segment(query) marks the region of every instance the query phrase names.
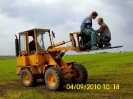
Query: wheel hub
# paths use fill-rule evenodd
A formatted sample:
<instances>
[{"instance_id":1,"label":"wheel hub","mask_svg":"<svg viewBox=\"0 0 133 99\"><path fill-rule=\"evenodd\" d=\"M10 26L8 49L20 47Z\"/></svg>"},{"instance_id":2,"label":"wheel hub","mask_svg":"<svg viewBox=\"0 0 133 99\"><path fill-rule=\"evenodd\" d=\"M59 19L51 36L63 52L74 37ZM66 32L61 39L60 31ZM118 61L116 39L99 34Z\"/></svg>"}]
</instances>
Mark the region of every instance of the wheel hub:
<instances>
[{"instance_id":1,"label":"wheel hub","mask_svg":"<svg viewBox=\"0 0 133 99\"><path fill-rule=\"evenodd\" d=\"M23 78L24 81L27 85L30 81L30 76L26 73L24 73Z\"/></svg>"},{"instance_id":2,"label":"wheel hub","mask_svg":"<svg viewBox=\"0 0 133 99\"><path fill-rule=\"evenodd\" d=\"M51 86L54 86L56 83L56 76L55 78L54 74L50 73L48 76L48 81Z\"/></svg>"}]
</instances>

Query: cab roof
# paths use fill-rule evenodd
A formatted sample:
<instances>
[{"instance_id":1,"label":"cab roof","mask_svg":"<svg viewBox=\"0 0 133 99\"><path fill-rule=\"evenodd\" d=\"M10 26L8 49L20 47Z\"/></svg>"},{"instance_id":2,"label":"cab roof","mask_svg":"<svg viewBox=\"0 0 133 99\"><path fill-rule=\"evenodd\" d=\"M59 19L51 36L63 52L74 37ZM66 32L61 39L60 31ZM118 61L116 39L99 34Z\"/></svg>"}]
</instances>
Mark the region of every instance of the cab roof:
<instances>
[{"instance_id":1,"label":"cab roof","mask_svg":"<svg viewBox=\"0 0 133 99\"><path fill-rule=\"evenodd\" d=\"M46 32L50 32L50 29L46 29L38 28L33 28L35 29L26 30L28 31L19 32L19 34L27 32L32 32L35 33L32 31L36 30L37 31Z\"/></svg>"}]
</instances>

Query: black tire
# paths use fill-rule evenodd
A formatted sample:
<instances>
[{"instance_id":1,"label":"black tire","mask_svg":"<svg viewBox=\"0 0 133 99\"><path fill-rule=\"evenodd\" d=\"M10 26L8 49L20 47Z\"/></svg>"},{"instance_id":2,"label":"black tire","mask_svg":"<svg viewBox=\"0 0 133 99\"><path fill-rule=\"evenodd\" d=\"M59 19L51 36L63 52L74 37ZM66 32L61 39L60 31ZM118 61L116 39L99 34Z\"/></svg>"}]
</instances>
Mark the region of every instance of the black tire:
<instances>
[{"instance_id":1,"label":"black tire","mask_svg":"<svg viewBox=\"0 0 133 99\"><path fill-rule=\"evenodd\" d=\"M78 75L74 77L72 77L72 83L77 84L84 84L86 81L88 77L88 74L86 68L81 64L73 64L73 65L72 69L75 70L76 70Z\"/></svg>"},{"instance_id":2,"label":"black tire","mask_svg":"<svg viewBox=\"0 0 133 99\"><path fill-rule=\"evenodd\" d=\"M24 86L28 87L35 86L37 84L37 80L36 75L33 75L29 69L22 69L20 76L21 76L21 82Z\"/></svg>"},{"instance_id":3,"label":"black tire","mask_svg":"<svg viewBox=\"0 0 133 99\"><path fill-rule=\"evenodd\" d=\"M45 81L47 88L51 91L58 91L63 89L64 83L64 77L62 72L59 68L55 67L51 67L47 69L45 73Z\"/></svg>"}]
</instances>

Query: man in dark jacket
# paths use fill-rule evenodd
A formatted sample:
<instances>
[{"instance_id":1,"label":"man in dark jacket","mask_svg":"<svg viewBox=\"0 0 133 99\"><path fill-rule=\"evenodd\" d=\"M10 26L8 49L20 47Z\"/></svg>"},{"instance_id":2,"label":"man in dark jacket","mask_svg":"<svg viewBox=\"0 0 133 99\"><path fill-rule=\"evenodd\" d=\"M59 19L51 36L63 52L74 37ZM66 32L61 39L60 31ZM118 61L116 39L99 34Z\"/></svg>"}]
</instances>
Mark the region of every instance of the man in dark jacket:
<instances>
[{"instance_id":1,"label":"man in dark jacket","mask_svg":"<svg viewBox=\"0 0 133 99\"><path fill-rule=\"evenodd\" d=\"M34 36L33 37L32 35L33 39L29 44L29 50L31 53L36 51L36 48ZM40 45L39 44L38 42L38 49L41 50L42 49Z\"/></svg>"}]
</instances>

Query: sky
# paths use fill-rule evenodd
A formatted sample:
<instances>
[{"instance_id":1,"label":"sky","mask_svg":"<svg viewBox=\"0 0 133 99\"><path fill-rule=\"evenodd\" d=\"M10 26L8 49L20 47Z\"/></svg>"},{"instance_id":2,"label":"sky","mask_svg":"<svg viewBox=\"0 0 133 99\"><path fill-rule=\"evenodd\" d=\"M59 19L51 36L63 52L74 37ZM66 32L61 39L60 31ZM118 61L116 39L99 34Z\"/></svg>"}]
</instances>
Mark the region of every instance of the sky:
<instances>
[{"instance_id":1,"label":"sky","mask_svg":"<svg viewBox=\"0 0 133 99\"><path fill-rule=\"evenodd\" d=\"M128 50L133 50L133 19L133 0L0 0L0 55L15 55L15 38L14 34L18 34L20 32L31 29L36 28L46 28L50 29L56 33L56 37L53 42L68 41L69 41L69 33L75 32L80 30L80 26L83 19L87 16L89 16L92 11L97 11L99 16L97 17L101 17L103 18L105 23L109 26L111 32L112 38L111 42L112 46L123 45L123 48L108 50L106 51L120 51L121 49ZM93 28L98 30L99 26L97 23L97 19L93 20Z\"/></svg>"}]
</instances>

